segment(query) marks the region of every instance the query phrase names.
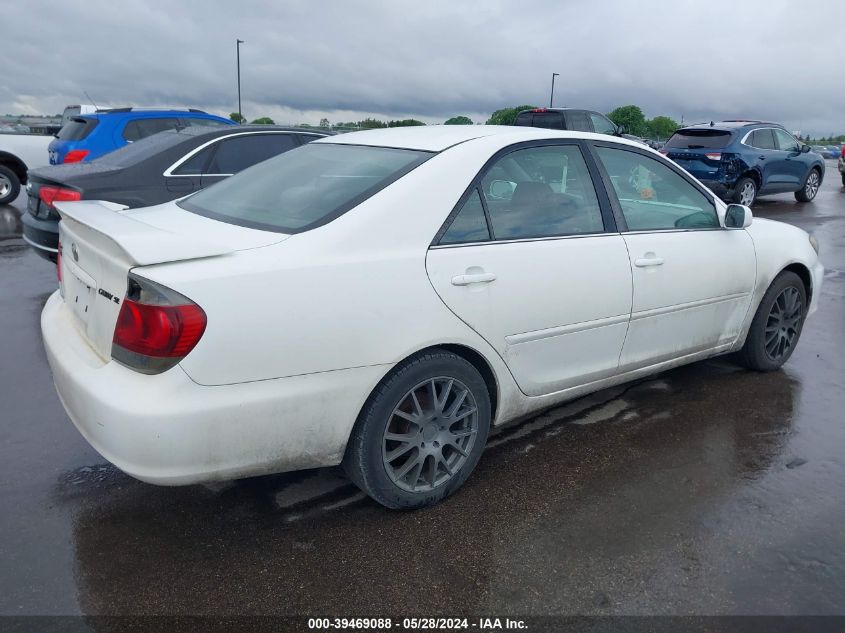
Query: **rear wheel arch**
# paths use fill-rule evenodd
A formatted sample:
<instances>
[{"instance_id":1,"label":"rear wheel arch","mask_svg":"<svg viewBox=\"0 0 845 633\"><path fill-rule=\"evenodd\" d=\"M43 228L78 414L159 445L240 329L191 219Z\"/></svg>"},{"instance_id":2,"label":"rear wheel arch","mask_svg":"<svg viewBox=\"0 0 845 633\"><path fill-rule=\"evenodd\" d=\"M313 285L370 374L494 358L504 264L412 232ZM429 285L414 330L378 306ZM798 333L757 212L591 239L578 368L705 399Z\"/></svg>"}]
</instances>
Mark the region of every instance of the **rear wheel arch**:
<instances>
[{"instance_id":1,"label":"rear wheel arch","mask_svg":"<svg viewBox=\"0 0 845 633\"><path fill-rule=\"evenodd\" d=\"M753 168L743 172L740 178L750 178L754 181L757 188L758 194L762 186L762 175L757 168Z\"/></svg>"}]
</instances>

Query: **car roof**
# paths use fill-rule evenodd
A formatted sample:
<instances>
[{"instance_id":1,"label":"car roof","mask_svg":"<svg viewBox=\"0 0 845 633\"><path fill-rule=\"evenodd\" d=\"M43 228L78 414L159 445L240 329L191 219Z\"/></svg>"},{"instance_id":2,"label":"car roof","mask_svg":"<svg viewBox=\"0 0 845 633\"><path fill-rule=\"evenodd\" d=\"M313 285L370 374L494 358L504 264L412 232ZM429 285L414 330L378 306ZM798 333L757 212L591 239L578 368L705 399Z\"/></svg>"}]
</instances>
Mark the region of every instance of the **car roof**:
<instances>
[{"instance_id":1,"label":"car roof","mask_svg":"<svg viewBox=\"0 0 845 633\"><path fill-rule=\"evenodd\" d=\"M714 121L683 126L678 131L694 129L711 129L725 131L731 131L739 129L757 127L774 127L786 129L782 125L777 123L753 120L726 120L722 121Z\"/></svg>"},{"instance_id":2,"label":"car roof","mask_svg":"<svg viewBox=\"0 0 845 633\"><path fill-rule=\"evenodd\" d=\"M608 135L583 132L519 126L469 125L438 125L436 126L414 126L376 129L342 134L325 139L319 139L314 143L327 143L375 146L438 152L459 144L477 139L499 136L502 140L502 145L534 140L551 139L587 139L608 141ZM640 143L614 137L613 141L637 147L643 147Z\"/></svg>"},{"instance_id":3,"label":"car roof","mask_svg":"<svg viewBox=\"0 0 845 633\"><path fill-rule=\"evenodd\" d=\"M101 120L116 118L130 118L134 119L151 118L165 116L183 118L211 118L221 120L229 120L224 117L193 109L145 109L119 108L118 109L98 110L92 113L86 113L72 116L73 119L82 118Z\"/></svg>"}]
</instances>

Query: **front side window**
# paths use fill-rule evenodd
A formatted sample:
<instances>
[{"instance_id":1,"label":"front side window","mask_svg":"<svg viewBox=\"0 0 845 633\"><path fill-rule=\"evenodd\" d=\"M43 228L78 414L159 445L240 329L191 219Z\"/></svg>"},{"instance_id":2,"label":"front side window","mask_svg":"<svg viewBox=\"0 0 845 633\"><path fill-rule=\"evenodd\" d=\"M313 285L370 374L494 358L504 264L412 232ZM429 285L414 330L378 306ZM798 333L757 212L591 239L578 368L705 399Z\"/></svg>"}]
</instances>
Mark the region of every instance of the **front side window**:
<instances>
[{"instance_id":1,"label":"front side window","mask_svg":"<svg viewBox=\"0 0 845 633\"><path fill-rule=\"evenodd\" d=\"M441 244L450 244L488 241L490 237L479 193L477 187L465 202L440 241Z\"/></svg>"},{"instance_id":2,"label":"front side window","mask_svg":"<svg viewBox=\"0 0 845 633\"><path fill-rule=\"evenodd\" d=\"M760 149L776 149L776 145L772 128L765 128L763 129L758 129L753 131L749 139L749 143L752 147Z\"/></svg>"},{"instance_id":3,"label":"front side window","mask_svg":"<svg viewBox=\"0 0 845 633\"><path fill-rule=\"evenodd\" d=\"M488 169L481 181L481 187L488 210L494 239L498 240L585 234L602 232L604 227L593 183L579 147L575 145L554 145L528 148L514 151L503 156Z\"/></svg>"},{"instance_id":4,"label":"front side window","mask_svg":"<svg viewBox=\"0 0 845 633\"><path fill-rule=\"evenodd\" d=\"M593 132L594 130L593 124L591 118L587 112L579 110L568 110L566 113L566 117L567 129L570 130L586 132Z\"/></svg>"},{"instance_id":5,"label":"front side window","mask_svg":"<svg viewBox=\"0 0 845 633\"><path fill-rule=\"evenodd\" d=\"M301 232L328 222L356 206L431 157L432 152L366 146L320 143L311 143L260 163L176 203L188 211L234 225L285 233Z\"/></svg>"},{"instance_id":6,"label":"front side window","mask_svg":"<svg viewBox=\"0 0 845 633\"><path fill-rule=\"evenodd\" d=\"M594 113L590 113L590 117L593 125L594 131L597 133L612 135L616 134L616 128L610 120L600 114Z\"/></svg>"},{"instance_id":7,"label":"front side window","mask_svg":"<svg viewBox=\"0 0 845 633\"><path fill-rule=\"evenodd\" d=\"M597 152L610 178L628 227L631 231L677 229L716 228L720 226L713 201L671 168L658 160L636 152L598 146Z\"/></svg>"},{"instance_id":8,"label":"front side window","mask_svg":"<svg viewBox=\"0 0 845 633\"><path fill-rule=\"evenodd\" d=\"M801 145L793 136L783 130L778 129L774 129L774 131L777 141L780 150L790 152L799 152Z\"/></svg>"}]
</instances>

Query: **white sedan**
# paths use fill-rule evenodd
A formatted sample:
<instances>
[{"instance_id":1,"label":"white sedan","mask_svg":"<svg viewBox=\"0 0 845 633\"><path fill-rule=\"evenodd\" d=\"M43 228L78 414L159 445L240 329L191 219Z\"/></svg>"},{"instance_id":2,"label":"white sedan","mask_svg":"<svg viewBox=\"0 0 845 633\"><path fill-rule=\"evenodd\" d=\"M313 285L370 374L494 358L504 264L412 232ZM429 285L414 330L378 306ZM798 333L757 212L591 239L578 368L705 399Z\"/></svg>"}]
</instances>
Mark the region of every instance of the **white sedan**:
<instances>
[{"instance_id":1,"label":"white sedan","mask_svg":"<svg viewBox=\"0 0 845 633\"><path fill-rule=\"evenodd\" d=\"M105 202L57 203L61 211L60 287L42 311L43 335L57 390L72 421L94 448L126 473L150 483L175 485L342 464L354 482L377 501L392 508L415 508L444 499L466 480L481 456L490 428L582 394L731 351L749 368L765 371L779 368L795 350L805 317L816 309L823 272L814 238L793 226L752 218L749 208L725 204L679 167L643 145L606 136L517 127L447 126L368 131L323 139L270 160L178 202L129 211Z\"/></svg>"}]
</instances>

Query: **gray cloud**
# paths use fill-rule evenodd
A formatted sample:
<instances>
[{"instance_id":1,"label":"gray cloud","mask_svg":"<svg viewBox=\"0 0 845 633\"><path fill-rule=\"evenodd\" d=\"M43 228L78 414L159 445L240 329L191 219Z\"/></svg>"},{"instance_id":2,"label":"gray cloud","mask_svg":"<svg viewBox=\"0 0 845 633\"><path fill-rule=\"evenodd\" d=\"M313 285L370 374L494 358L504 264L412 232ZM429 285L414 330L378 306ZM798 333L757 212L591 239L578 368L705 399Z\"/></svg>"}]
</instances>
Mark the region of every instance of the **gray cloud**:
<instances>
[{"instance_id":1,"label":"gray cloud","mask_svg":"<svg viewBox=\"0 0 845 633\"><path fill-rule=\"evenodd\" d=\"M536 0L530 3L500 0L470 3L383 0L252 2L130 0L70 2L27 1L6 4L2 16L0 107L1 112L56 113L69 103L86 102L85 90L101 105L189 105L224 114L236 109L235 37L247 40L241 51L244 112L250 118L267 115L284 122L315 122L324 115L337 122L372 115L387 118L414 116L433 123L459 113L483 121L496 108L524 103L547 104L551 72L557 72L556 105L578 105L606 112L618 105L638 103L650 117L663 113L687 121L748 117L781 121L792 129L826 135L844 131L841 38L822 38L805 25L830 25L834 31L845 23L845 4L838 0L819 0L811 5L790 0L698 1L686 0Z\"/></svg>"}]
</instances>

